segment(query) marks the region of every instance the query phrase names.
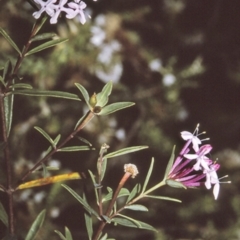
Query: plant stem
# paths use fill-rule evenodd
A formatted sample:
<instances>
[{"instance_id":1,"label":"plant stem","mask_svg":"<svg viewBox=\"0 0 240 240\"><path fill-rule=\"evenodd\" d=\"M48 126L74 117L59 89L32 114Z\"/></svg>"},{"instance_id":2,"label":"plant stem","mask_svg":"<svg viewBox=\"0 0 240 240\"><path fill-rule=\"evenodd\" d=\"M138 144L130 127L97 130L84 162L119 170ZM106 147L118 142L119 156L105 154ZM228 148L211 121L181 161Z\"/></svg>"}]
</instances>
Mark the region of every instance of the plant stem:
<instances>
[{"instance_id":1,"label":"plant stem","mask_svg":"<svg viewBox=\"0 0 240 240\"><path fill-rule=\"evenodd\" d=\"M8 195L8 210L9 216L8 214L9 229L10 235L13 236L15 231L14 228L14 219L13 204L13 200L12 181L12 169L10 156L10 152L8 142L7 128L5 115L6 109L5 111L4 100L4 95L2 92L2 90L0 90L0 107L1 115L2 127L2 131L3 141L5 145L4 148L4 157L6 165L7 180L7 184L6 191Z\"/></svg>"},{"instance_id":2,"label":"plant stem","mask_svg":"<svg viewBox=\"0 0 240 240\"><path fill-rule=\"evenodd\" d=\"M47 161L54 153L58 152L58 150L62 148L65 144L73 138L74 138L77 133L86 126L88 122L90 122L95 115L94 113L89 110L86 116L80 125L64 140L60 145L55 148L50 152L43 158L37 161L34 166L25 173L21 179L21 181L23 181L38 167L43 163Z\"/></svg>"}]
</instances>

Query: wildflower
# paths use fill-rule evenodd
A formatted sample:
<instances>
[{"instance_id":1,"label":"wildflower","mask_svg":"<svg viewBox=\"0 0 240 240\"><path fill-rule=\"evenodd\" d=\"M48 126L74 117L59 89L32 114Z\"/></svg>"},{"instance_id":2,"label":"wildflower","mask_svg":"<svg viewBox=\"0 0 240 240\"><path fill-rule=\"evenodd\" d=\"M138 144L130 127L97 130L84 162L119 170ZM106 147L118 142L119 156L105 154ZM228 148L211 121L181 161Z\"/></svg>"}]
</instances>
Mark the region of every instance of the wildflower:
<instances>
[{"instance_id":1,"label":"wildflower","mask_svg":"<svg viewBox=\"0 0 240 240\"><path fill-rule=\"evenodd\" d=\"M77 3L80 1L75 1L75 3L73 2L68 3L68 6L73 9L72 13L71 14L67 14L66 17L70 19L71 19L77 16L78 14L79 23L80 21L83 25L86 21L86 20L83 9L85 9L87 5L82 1L81 0L79 4Z\"/></svg>"},{"instance_id":2,"label":"wildflower","mask_svg":"<svg viewBox=\"0 0 240 240\"><path fill-rule=\"evenodd\" d=\"M197 153L193 154L184 154L184 157L191 160L196 159L197 161L193 168L197 171L203 169L209 169L208 164L209 157L208 159L205 155L209 153L212 149L212 146L210 144L206 144L206 145L201 146Z\"/></svg>"},{"instance_id":3,"label":"wildflower","mask_svg":"<svg viewBox=\"0 0 240 240\"><path fill-rule=\"evenodd\" d=\"M55 4L56 0L49 0L46 2L45 2L41 0L34 0L34 2L35 2L41 6L41 9L40 10L33 13L33 17L37 19L40 17L43 12L46 12L49 16L53 16L54 12L54 2Z\"/></svg>"},{"instance_id":4,"label":"wildflower","mask_svg":"<svg viewBox=\"0 0 240 240\"><path fill-rule=\"evenodd\" d=\"M72 9L64 7L64 6L67 2L67 0L60 0L59 4L55 5L53 5L53 9L55 10L54 14L51 16L50 23L53 24L57 23L57 19L61 12L65 12L67 15L68 16L72 15L74 11Z\"/></svg>"},{"instance_id":5,"label":"wildflower","mask_svg":"<svg viewBox=\"0 0 240 240\"><path fill-rule=\"evenodd\" d=\"M137 168L136 165L132 164L125 164L124 167L124 172L126 173L130 173L132 176L132 178L135 178L138 173L139 173Z\"/></svg>"},{"instance_id":6,"label":"wildflower","mask_svg":"<svg viewBox=\"0 0 240 240\"><path fill-rule=\"evenodd\" d=\"M210 139L208 138L201 140L197 137L203 134L205 134L205 132L203 132L199 134L198 135L199 128L199 124L198 124L194 132L192 133L191 133L187 131L182 131L181 133L181 137L185 140L192 142L193 148L195 151L196 153L199 149L199 145L203 142L201 141L208 140Z\"/></svg>"},{"instance_id":7,"label":"wildflower","mask_svg":"<svg viewBox=\"0 0 240 240\"><path fill-rule=\"evenodd\" d=\"M213 164L209 166L209 170L206 170L205 168L204 172L206 175L206 180L205 185L207 189L211 189L211 185L214 185L213 190L213 192L215 200L217 199L219 193L220 187L220 185L218 177L216 172L220 167L220 165L218 164Z\"/></svg>"}]
</instances>

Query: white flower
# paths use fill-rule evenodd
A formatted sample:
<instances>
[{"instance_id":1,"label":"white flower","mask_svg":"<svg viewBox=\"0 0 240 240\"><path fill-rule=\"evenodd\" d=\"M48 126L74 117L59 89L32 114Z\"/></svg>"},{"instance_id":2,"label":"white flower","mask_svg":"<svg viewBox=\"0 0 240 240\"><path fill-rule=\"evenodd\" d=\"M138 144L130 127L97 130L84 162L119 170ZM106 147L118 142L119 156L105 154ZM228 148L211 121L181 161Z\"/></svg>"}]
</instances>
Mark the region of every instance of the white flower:
<instances>
[{"instance_id":1,"label":"white flower","mask_svg":"<svg viewBox=\"0 0 240 240\"><path fill-rule=\"evenodd\" d=\"M204 172L206 175L206 180L205 185L207 189L211 189L211 185L214 185L213 190L213 192L215 200L217 199L220 189L220 184L219 179L216 172L219 169L220 165L218 164L214 164L212 165L211 165L209 170L205 170Z\"/></svg>"},{"instance_id":2,"label":"white flower","mask_svg":"<svg viewBox=\"0 0 240 240\"><path fill-rule=\"evenodd\" d=\"M71 19L77 16L78 15L79 15L78 17L79 21L83 24L87 21L86 20L83 9L85 9L87 5L82 1L81 0L79 4L77 3L80 1L75 0L75 3L73 2L68 3L68 6L74 10L69 14L66 15L67 18Z\"/></svg>"},{"instance_id":3,"label":"white flower","mask_svg":"<svg viewBox=\"0 0 240 240\"><path fill-rule=\"evenodd\" d=\"M59 4L53 6L53 7L55 11L55 13L51 16L50 23L53 24L57 23L57 19L60 14L62 11L66 13L67 14L66 16L72 15L74 11L72 9L64 7L64 6L67 2L67 0L60 0Z\"/></svg>"},{"instance_id":4,"label":"white flower","mask_svg":"<svg viewBox=\"0 0 240 240\"><path fill-rule=\"evenodd\" d=\"M198 137L191 133L187 131L182 131L181 133L181 137L185 140L187 140L185 141L191 140L192 144L193 144L193 148L195 151L196 153L199 149L199 145L201 144L201 140Z\"/></svg>"},{"instance_id":5,"label":"white flower","mask_svg":"<svg viewBox=\"0 0 240 240\"><path fill-rule=\"evenodd\" d=\"M33 17L37 19L40 17L43 12L46 12L48 15L53 16L54 12L54 4L52 4L56 2L56 0L49 0L46 2L45 2L41 0L34 0L35 2L41 6L41 9L40 10L33 13Z\"/></svg>"}]
</instances>

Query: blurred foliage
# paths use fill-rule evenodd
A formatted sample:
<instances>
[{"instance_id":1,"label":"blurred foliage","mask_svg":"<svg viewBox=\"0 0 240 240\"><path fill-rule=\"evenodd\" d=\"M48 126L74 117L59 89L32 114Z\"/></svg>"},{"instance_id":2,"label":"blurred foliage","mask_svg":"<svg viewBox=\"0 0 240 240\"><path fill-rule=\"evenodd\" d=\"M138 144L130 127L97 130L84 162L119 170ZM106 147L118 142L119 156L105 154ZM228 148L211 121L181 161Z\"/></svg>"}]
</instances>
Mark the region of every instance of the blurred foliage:
<instances>
[{"instance_id":1,"label":"blurred foliage","mask_svg":"<svg viewBox=\"0 0 240 240\"><path fill-rule=\"evenodd\" d=\"M79 94L73 83L80 83L92 94L101 90L104 83L112 80L114 84L113 92L110 101L135 101L135 106L111 115L94 119L82 132L80 136L88 139L97 150L105 141L110 147L111 151L133 145L150 145L149 150L113 160L107 173L108 184L115 188L122 173L123 163L131 161L137 165L140 172L138 182L145 175L152 156L156 159L153 181L158 182L164 171L173 145L177 143L177 152L183 144L178 135L181 130L193 130L198 122L202 125L201 129L208 131L215 154L212 159L218 159L221 165L220 176L228 173L233 184L221 185L220 198L215 202L211 193L204 189L196 190L161 189L161 194L176 197L182 200L182 204L161 201L145 200L150 214L137 213L139 218L159 229L157 234L142 230L126 229L122 227L108 229L109 236L119 239L128 239L219 239L240 239L240 195L239 191L240 179L240 110L240 32L240 1L208 0L98 0L98 2L86 1L92 18L84 25L61 18L56 26L46 23L42 31L47 32L54 32L61 37L68 37L68 41L45 51L26 57L21 67L20 74L24 81L38 88L48 90L62 90ZM13 127L11 135L11 154L14 161L14 169L17 177L37 160L46 148L48 143L32 127L39 126L55 138L59 132L65 137L73 128L86 109L86 105L82 102L37 97L15 96ZM19 224L17 228L22 239L40 211L47 206L46 219L38 239L59 239L54 229L63 232L64 226L68 226L72 233L74 239L87 239L82 207L58 185L22 191L16 197L16 214ZM27 1L1 0L0 5L0 26L7 31L21 49L27 40L34 21L32 14L34 10ZM94 171L98 151L66 154L57 153L51 163L61 165L61 174L68 169L81 172L89 168ZM16 53L0 35L0 70L7 60L16 61ZM0 177L1 183L6 178L1 164L0 169ZM77 189L83 186L77 181L69 184ZM4 226L0 225L0 238L4 232ZM6 202L0 191L1 202Z\"/></svg>"}]
</instances>

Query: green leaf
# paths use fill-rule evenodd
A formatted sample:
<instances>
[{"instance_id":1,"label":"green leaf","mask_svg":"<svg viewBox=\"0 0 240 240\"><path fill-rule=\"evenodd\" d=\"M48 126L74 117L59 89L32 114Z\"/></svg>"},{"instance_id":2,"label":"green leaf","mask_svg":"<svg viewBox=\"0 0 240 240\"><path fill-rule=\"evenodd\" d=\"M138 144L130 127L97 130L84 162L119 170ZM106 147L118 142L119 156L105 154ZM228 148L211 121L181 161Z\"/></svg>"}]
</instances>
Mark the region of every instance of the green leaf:
<instances>
[{"instance_id":1,"label":"green leaf","mask_svg":"<svg viewBox=\"0 0 240 240\"><path fill-rule=\"evenodd\" d=\"M76 130L79 125L82 124L89 113L90 112L86 112L78 121L76 125L75 126L74 130Z\"/></svg>"},{"instance_id":2,"label":"green leaf","mask_svg":"<svg viewBox=\"0 0 240 240\"><path fill-rule=\"evenodd\" d=\"M118 215L122 217L116 217L112 219L112 222L114 222L120 225L122 225L128 227L136 228L145 229L153 231L158 231L155 228L148 224L131 218L121 214Z\"/></svg>"},{"instance_id":3,"label":"green leaf","mask_svg":"<svg viewBox=\"0 0 240 240\"><path fill-rule=\"evenodd\" d=\"M148 207L147 209L145 206L138 204L132 204L134 205L125 206L124 209L128 209L136 211L148 211Z\"/></svg>"},{"instance_id":4,"label":"green leaf","mask_svg":"<svg viewBox=\"0 0 240 240\"><path fill-rule=\"evenodd\" d=\"M54 148L55 146L55 142L53 140L42 128L38 127L35 126L34 129L35 129L41 133L50 143Z\"/></svg>"},{"instance_id":5,"label":"green leaf","mask_svg":"<svg viewBox=\"0 0 240 240\"><path fill-rule=\"evenodd\" d=\"M68 39L66 38L62 39L60 39L52 40L42 44L37 47L32 49L24 55L27 56L28 56L35 53L43 50L54 46L61 43L68 41Z\"/></svg>"},{"instance_id":6,"label":"green leaf","mask_svg":"<svg viewBox=\"0 0 240 240\"><path fill-rule=\"evenodd\" d=\"M174 155L175 150L175 146L174 146L169 160L164 176L164 180L166 180L173 165L173 164L175 157L175 153Z\"/></svg>"},{"instance_id":7,"label":"green leaf","mask_svg":"<svg viewBox=\"0 0 240 240\"><path fill-rule=\"evenodd\" d=\"M89 213L94 215L99 219L100 219L99 215L91 208L87 202L72 189L66 185L64 184L61 185L75 198L80 202Z\"/></svg>"},{"instance_id":8,"label":"green leaf","mask_svg":"<svg viewBox=\"0 0 240 240\"><path fill-rule=\"evenodd\" d=\"M60 231L56 230L53 231L58 234L61 239L62 240L67 240L67 239Z\"/></svg>"},{"instance_id":9,"label":"green leaf","mask_svg":"<svg viewBox=\"0 0 240 240\"><path fill-rule=\"evenodd\" d=\"M148 146L132 146L134 147L130 147L124 148L119 150L108 154L103 157L105 158L111 158L126 154L142 150L148 148Z\"/></svg>"},{"instance_id":10,"label":"green leaf","mask_svg":"<svg viewBox=\"0 0 240 240\"><path fill-rule=\"evenodd\" d=\"M177 199L163 196L158 196L150 195L146 195L143 197L150 198L157 199L171 201L177 202L181 203L182 201Z\"/></svg>"},{"instance_id":11,"label":"green leaf","mask_svg":"<svg viewBox=\"0 0 240 240\"><path fill-rule=\"evenodd\" d=\"M11 61L9 60L8 60L5 65L4 67L3 76L3 82L7 82L8 79L9 81L9 76L11 75L13 70Z\"/></svg>"},{"instance_id":12,"label":"green leaf","mask_svg":"<svg viewBox=\"0 0 240 240\"><path fill-rule=\"evenodd\" d=\"M37 34L42 27L44 23L45 23L48 18L48 16L44 16L38 19L37 20L34 24L33 29L35 29L35 34Z\"/></svg>"},{"instance_id":13,"label":"green leaf","mask_svg":"<svg viewBox=\"0 0 240 240\"><path fill-rule=\"evenodd\" d=\"M92 145L89 141L84 138L77 136L76 138L82 142L90 146L92 146Z\"/></svg>"},{"instance_id":14,"label":"green leaf","mask_svg":"<svg viewBox=\"0 0 240 240\"><path fill-rule=\"evenodd\" d=\"M70 231L66 226L65 228L65 232L66 240L73 240L72 235Z\"/></svg>"},{"instance_id":15,"label":"green leaf","mask_svg":"<svg viewBox=\"0 0 240 240\"><path fill-rule=\"evenodd\" d=\"M92 238L93 233L92 218L90 214L88 213L84 213L85 222L87 230L89 240L93 239Z\"/></svg>"},{"instance_id":16,"label":"green leaf","mask_svg":"<svg viewBox=\"0 0 240 240\"><path fill-rule=\"evenodd\" d=\"M139 183L135 185L135 186L129 195L127 201L126 200L127 203L133 199L139 192L140 194L141 187Z\"/></svg>"},{"instance_id":17,"label":"green leaf","mask_svg":"<svg viewBox=\"0 0 240 240\"><path fill-rule=\"evenodd\" d=\"M47 97L52 97L68 99L74 100L81 101L77 95L75 94L60 91L56 91L40 90L31 89L27 89L25 90L15 90L11 92L11 94L26 95L26 96Z\"/></svg>"},{"instance_id":18,"label":"green leaf","mask_svg":"<svg viewBox=\"0 0 240 240\"><path fill-rule=\"evenodd\" d=\"M126 108L130 107L136 104L132 102L119 102L117 103L110 104L106 106L102 109L98 115L108 115L112 113L120 110Z\"/></svg>"},{"instance_id":19,"label":"green leaf","mask_svg":"<svg viewBox=\"0 0 240 240\"><path fill-rule=\"evenodd\" d=\"M101 169L101 174L100 178L101 176L101 181L102 181L105 175L106 170L107 166L107 159L105 158L103 158Z\"/></svg>"},{"instance_id":20,"label":"green leaf","mask_svg":"<svg viewBox=\"0 0 240 240\"><path fill-rule=\"evenodd\" d=\"M7 95L4 99L4 106L5 114L6 124L7 136L9 136L11 128L12 122L13 110L13 106L14 96L12 95L8 96Z\"/></svg>"},{"instance_id":21,"label":"green leaf","mask_svg":"<svg viewBox=\"0 0 240 240\"><path fill-rule=\"evenodd\" d=\"M91 171L89 169L88 171L89 173L94 186L98 185L97 184L95 178L95 177ZM98 194L96 186L94 189L97 202L98 205L99 203L99 201Z\"/></svg>"},{"instance_id":22,"label":"green leaf","mask_svg":"<svg viewBox=\"0 0 240 240\"><path fill-rule=\"evenodd\" d=\"M87 91L81 84L77 83L75 83L76 87L79 89L83 96L83 97L89 108L90 110L91 108L91 106L89 104L89 95Z\"/></svg>"},{"instance_id":23,"label":"green leaf","mask_svg":"<svg viewBox=\"0 0 240 240\"><path fill-rule=\"evenodd\" d=\"M43 223L45 217L46 211L47 210L44 210L40 212L40 213L35 220L32 225L25 239L26 240L33 240L37 234L37 233L41 227Z\"/></svg>"},{"instance_id":24,"label":"green leaf","mask_svg":"<svg viewBox=\"0 0 240 240\"><path fill-rule=\"evenodd\" d=\"M108 101L108 97L111 93L112 89L112 82L108 82L103 88L101 92L97 94L97 106L104 107L107 103Z\"/></svg>"},{"instance_id":25,"label":"green leaf","mask_svg":"<svg viewBox=\"0 0 240 240\"><path fill-rule=\"evenodd\" d=\"M167 179L166 182L167 185L171 187L178 188L182 188L187 189L187 187L183 184L182 183L171 179Z\"/></svg>"},{"instance_id":26,"label":"green leaf","mask_svg":"<svg viewBox=\"0 0 240 240\"><path fill-rule=\"evenodd\" d=\"M15 43L7 33L1 28L0 27L0 32L3 36L8 42L19 54L21 57L22 53L21 52Z\"/></svg>"},{"instance_id":27,"label":"green leaf","mask_svg":"<svg viewBox=\"0 0 240 240\"><path fill-rule=\"evenodd\" d=\"M57 146L58 143L61 137L61 135L59 133L57 136L53 141L55 146Z\"/></svg>"},{"instance_id":28,"label":"green leaf","mask_svg":"<svg viewBox=\"0 0 240 240\"><path fill-rule=\"evenodd\" d=\"M108 234L106 232L105 235L103 237L102 236L100 240L107 240Z\"/></svg>"},{"instance_id":29,"label":"green leaf","mask_svg":"<svg viewBox=\"0 0 240 240\"><path fill-rule=\"evenodd\" d=\"M146 189L148 183L151 175L152 173L153 168L154 164L154 159L153 157L148 171L145 181L144 180L144 184L142 189L142 193L144 193Z\"/></svg>"},{"instance_id":30,"label":"green leaf","mask_svg":"<svg viewBox=\"0 0 240 240\"><path fill-rule=\"evenodd\" d=\"M0 203L0 221L2 221L7 228L8 226L8 217L7 212L6 212L4 207L3 206L1 202Z\"/></svg>"},{"instance_id":31,"label":"green leaf","mask_svg":"<svg viewBox=\"0 0 240 240\"><path fill-rule=\"evenodd\" d=\"M52 39L52 38L57 36L56 33L42 33L44 34L37 35L32 38L31 37L31 42L44 40L48 39Z\"/></svg>"},{"instance_id":32,"label":"green leaf","mask_svg":"<svg viewBox=\"0 0 240 240\"><path fill-rule=\"evenodd\" d=\"M42 167L42 174L43 178L46 178L48 173L48 170L45 164L42 163L41 165Z\"/></svg>"},{"instance_id":33,"label":"green leaf","mask_svg":"<svg viewBox=\"0 0 240 240\"><path fill-rule=\"evenodd\" d=\"M113 191L112 189L108 187L109 192L102 200L102 202L105 202L111 200L113 195ZM122 188L119 193L117 197L117 198L125 196L128 196L129 194L129 190L125 188Z\"/></svg>"},{"instance_id":34,"label":"green leaf","mask_svg":"<svg viewBox=\"0 0 240 240\"><path fill-rule=\"evenodd\" d=\"M32 86L29 84L22 83L16 83L18 84L13 84L13 85L9 87L13 89L19 88L22 89L32 89Z\"/></svg>"},{"instance_id":35,"label":"green leaf","mask_svg":"<svg viewBox=\"0 0 240 240\"><path fill-rule=\"evenodd\" d=\"M58 148L58 152L69 152L82 151L89 150L93 150L95 149L88 146L69 146L71 147L66 147L59 149Z\"/></svg>"}]
</instances>

